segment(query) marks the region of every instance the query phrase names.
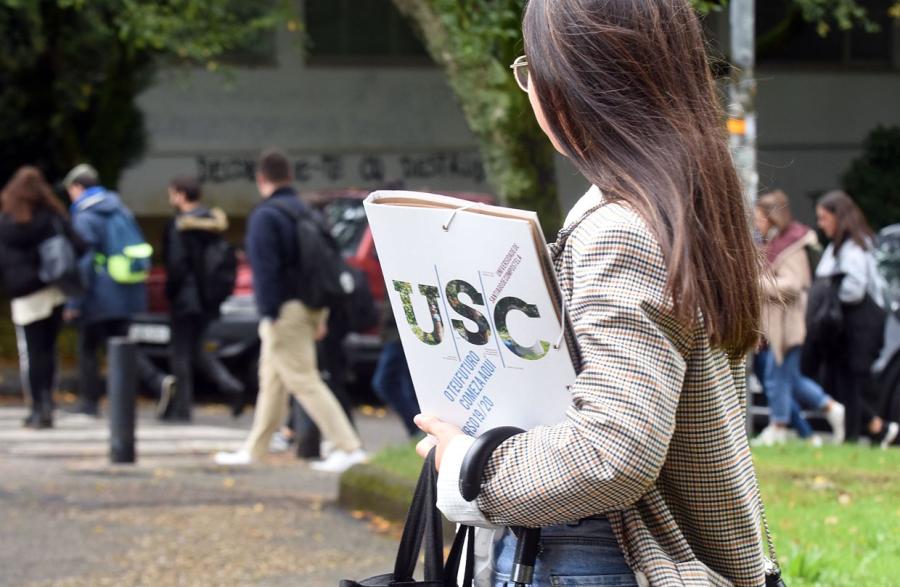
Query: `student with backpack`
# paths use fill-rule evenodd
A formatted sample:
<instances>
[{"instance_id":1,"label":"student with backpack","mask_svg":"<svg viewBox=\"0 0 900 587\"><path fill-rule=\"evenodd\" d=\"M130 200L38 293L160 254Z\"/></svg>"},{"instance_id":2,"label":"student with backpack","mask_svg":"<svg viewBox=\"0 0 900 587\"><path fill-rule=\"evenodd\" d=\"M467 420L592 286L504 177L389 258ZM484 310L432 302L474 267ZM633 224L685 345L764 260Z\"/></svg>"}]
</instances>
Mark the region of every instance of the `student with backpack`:
<instances>
[{"instance_id":1,"label":"student with backpack","mask_svg":"<svg viewBox=\"0 0 900 587\"><path fill-rule=\"evenodd\" d=\"M131 317L146 308L146 281L151 265L152 248L146 241L132 213L122 202L118 195L100 185L97 171L89 164L79 164L66 175L63 184L72 202L70 210L74 229L86 246L86 251L78 261L84 287L84 294L69 301L64 312L65 321L76 323L78 330L80 400L74 412L99 417L99 402L102 392L97 355L111 337L127 336ZM139 380L165 402L174 390L175 378L162 373L140 352L137 362Z\"/></svg>"},{"instance_id":2,"label":"student with backpack","mask_svg":"<svg viewBox=\"0 0 900 587\"><path fill-rule=\"evenodd\" d=\"M352 401L348 391L348 373L350 369L345 342L350 333L366 333L378 324L379 314L364 272L355 267L347 266L354 278L354 289L350 297L342 297L344 302L329 308L326 336L317 343L318 366L324 380L353 424ZM275 452L287 450L292 442L296 442L296 456L303 459L319 458L322 452L321 433L299 403L292 401L287 422L280 432L274 436L269 448Z\"/></svg>"},{"instance_id":3,"label":"student with backpack","mask_svg":"<svg viewBox=\"0 0 900 587\"><path fill-rule=\"evenodd\" d=\"M240 452L215 454L216 463L227 465L246 465L258 460L267 453L272 435L284 420L288 393L292 393L321 431L324 438L336 447L325 459L312 464L313 469L330 472L340 472L367 459L358 436L334 395L325 384L317 368L316 342L324 338L327 330L328 308L344 301L353 293L353 276L347 271L336 245L322 223L299 198L292 186L293 176L289 162L282 152L271 150L262 153L257 166L256 183L262 199L248 219L247 251L252 269L255 294L260 317L260 383L253 425L249 436Z\"/></svg>"},{"instance_id":4,"label":"student with backpack","mask_svg":"<svg viewBox=\"0 0 900 587\"><path fill-rule=\"evenodd\" d=\"M244 387L216 357L202 351L204 335L210 323L219 316L220 306L233 291L236 279L237 263L235 250L222 235L229 225L225 212L218 208L209 209L201 204L201 185L194 178L182 177L171 180L168 189L169 200L177 215L167 224L163 245L163 257L167 273L166 290L171 318L170 368L177 381L175 394L171 402L159 405L159 419L174 421L190 421L194 392L194 368L232 399L233 410L242 406Z\"/></svg>"}]
</instances>

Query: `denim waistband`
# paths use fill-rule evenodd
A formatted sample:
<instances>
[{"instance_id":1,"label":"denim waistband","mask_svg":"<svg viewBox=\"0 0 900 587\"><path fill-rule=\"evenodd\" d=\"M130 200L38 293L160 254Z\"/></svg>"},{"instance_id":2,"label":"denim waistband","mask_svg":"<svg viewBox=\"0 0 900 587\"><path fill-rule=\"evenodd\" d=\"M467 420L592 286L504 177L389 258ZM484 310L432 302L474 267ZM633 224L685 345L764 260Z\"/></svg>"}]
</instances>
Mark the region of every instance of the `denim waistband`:
<instances>
[{"instance_id":1,"label":"denim waistband","mask_svg":"<svg viewBox=\"0 0 900 587\"><path fill-rule=\"evenodd\" d=\"M541 528L541 537L567 536L600 537L607 536L612 537L614 536L610 522L605 516L594 516L571 522L549 526Z\"/></svg>"}]
</instances>

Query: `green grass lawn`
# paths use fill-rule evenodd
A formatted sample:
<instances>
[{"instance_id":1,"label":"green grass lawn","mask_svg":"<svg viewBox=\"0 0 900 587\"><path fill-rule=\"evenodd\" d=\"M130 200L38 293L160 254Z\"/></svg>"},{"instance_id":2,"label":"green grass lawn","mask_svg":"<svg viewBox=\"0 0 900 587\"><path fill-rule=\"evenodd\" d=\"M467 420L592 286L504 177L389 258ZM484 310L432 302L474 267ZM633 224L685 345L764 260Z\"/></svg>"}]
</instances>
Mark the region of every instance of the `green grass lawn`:
<instances>
[{"instance_id":1,"label":"green grass lawn","mask_svg":"<svg viewBox=\"0 0 900 587\"><path fill-rule=\"evenodd\" d=\"M883 451L861 446L822 447L817 449L798 443L783 447L754 450L762 491L775 541L788 583L791 587L860 585L875 587L900 585L900 450Z\"/></svg>"},{"instance_id":2,"label":"green grass lawn","mask_svg":"<svg viewBox=\"0 0 900 587\"><path fill-rule=\"evenodd\" d=\"M813 448L801 443L794 443L783 447L754 449L754 454L769 520L788 587L841 587L855 585L870 587L900 586L900 450L883 451L861 446L849 446ZM375 464L411 478L417 477L422 463L409 444L386 449L373 458Z\"/></svg>"}]
</instances>

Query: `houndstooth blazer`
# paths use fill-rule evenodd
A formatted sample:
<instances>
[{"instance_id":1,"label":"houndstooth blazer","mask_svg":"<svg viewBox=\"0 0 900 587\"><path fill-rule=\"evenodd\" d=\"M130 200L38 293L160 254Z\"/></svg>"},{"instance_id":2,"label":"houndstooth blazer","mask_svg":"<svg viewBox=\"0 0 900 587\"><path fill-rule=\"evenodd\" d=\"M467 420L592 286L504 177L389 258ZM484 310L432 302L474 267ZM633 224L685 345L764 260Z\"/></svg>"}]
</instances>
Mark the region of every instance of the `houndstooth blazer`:
<instances>
[{"instance_id":1,"label":"houndstooth blazer","mask_svg":"<svg viewBox=\"0 0 900 587\"><path fill-rule=\"evenodd\" d=\"M670 300L665 293L666 269L657 241L638 215L622 205L610 204L593 211L570 232L564 247L550 246L581 358L581 369L572 390L573 403L563 424L535 429L509 439L497 449L489 463L477 505L490 522L501 525L546 526L602 514L609 518L628 562L655 587L707 585L753 587L765 584L757 483L745 430L745 359L712 347L703 323L690 331L671 318Z\"/></svg>"}]
</instances>

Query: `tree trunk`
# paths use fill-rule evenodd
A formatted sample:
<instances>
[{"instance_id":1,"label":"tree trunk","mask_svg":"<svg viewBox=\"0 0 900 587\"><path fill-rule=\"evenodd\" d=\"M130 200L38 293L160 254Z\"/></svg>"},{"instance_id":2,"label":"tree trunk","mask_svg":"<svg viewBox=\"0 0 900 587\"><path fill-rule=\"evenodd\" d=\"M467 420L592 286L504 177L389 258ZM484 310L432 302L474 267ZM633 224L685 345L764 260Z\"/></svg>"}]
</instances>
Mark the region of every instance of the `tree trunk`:
<instances>
[{"instance_id":1,"label":"tree trunk","mask_svg":"<svg viewBox=\"0 0 900 587\"><path fill-rule=\"evenodd\" d=\"M461 105L469 126L477 139L489 182L502 203L519 208L534 210L538 213L545 233L550 237L560 227L561 221L556 182L554 149L535 121L526 94L517 88L509 65L515 57L516 48L521 46L520 36L485 34L483 24L486 13L477 13L479 3L436 0L393 0L395 5L417 28L430 55L445 72L449 83ZM497 8L484 3L479 6L487 11Z\"/></svg>"}]
</instances>

